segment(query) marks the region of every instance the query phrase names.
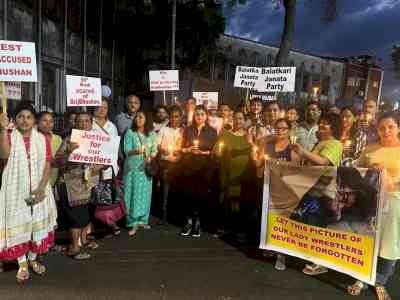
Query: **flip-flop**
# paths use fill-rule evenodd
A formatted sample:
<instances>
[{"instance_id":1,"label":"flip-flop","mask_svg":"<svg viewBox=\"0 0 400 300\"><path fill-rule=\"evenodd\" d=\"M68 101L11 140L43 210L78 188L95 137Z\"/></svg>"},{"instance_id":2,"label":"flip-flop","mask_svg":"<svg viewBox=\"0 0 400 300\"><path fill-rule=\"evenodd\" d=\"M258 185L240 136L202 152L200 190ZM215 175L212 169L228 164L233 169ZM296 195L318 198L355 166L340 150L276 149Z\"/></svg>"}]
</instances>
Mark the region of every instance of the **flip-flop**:
<instances>
[{"instance_id":1,"label":"flip-flop","mask_svg":"<svg viewBox=\"0 0 400 300\"><path fill-rule=\"evenodd\" d=\"M71 254L67 254L67 256L75 260L87 260L91 258L91 255L89 253L83 252L78 252L80 253L69 255Z\"/></svg>"},{"instance_id":2,"label":"flip-flop","mask_svg":"<svg viewBox=\"0 0 400 300\"><path fill-rule=\"evenodd\" d=\"M330 270L327 268L316 264L308 265L308 263L304 269L303 268L303 273L307 275L314 276L323 274L328 272Z\"/></svg>"},{"instance_id":3,"label":"flip-flop","mask_svg":"<svg viewBox=\"0 0 400 300\"><path fill-rule=\"evenodd\" d=\"M94 250L100 247L99 246L96 242L90 241L92 242L88 242L83 245L84 248L90 250Z\"/></svg>"}]
</instances>

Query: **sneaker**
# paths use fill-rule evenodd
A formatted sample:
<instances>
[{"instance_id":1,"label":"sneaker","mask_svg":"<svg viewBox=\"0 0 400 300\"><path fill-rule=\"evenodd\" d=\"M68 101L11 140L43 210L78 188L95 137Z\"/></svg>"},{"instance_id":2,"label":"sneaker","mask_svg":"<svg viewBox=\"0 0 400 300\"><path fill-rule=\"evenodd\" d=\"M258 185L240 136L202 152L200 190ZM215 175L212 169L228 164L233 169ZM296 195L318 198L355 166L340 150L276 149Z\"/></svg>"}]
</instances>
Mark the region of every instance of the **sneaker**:
<instances>
[{"instance_id":1,"label":"sneaker","mask_svg":"<svg viewBox=\"0 0 400 300\"><path fill-rule=\"evenodd\" d=\"M286 259L284 255L280 254L278 254L277 257L274 267L276 270L280 271L284 271L286 269L286 265L285 263Z\"/></svg>"},{"instance_id":2,"label":"sneaker","mask_svg":"<svg viewBox=\"0 0 400 300\"><path fill-rule=\"evenodd\" d=\"M195 225L192 229L190 234L192 237L196 237L197 238L201 236L201 232L200 223L198 222L197 221Z\"/></svg>"},{"instance_id":3,"label":"sneaker","mask_svg":"<svg viewBox=\"0 0 400 300\"><path fill-rule=\"evenodd\" d=\"M180 234L182 236L187 236L191 233L192 229L193 226L191 222L188 222L183 228Z\"/></svg>"}]
</instances>

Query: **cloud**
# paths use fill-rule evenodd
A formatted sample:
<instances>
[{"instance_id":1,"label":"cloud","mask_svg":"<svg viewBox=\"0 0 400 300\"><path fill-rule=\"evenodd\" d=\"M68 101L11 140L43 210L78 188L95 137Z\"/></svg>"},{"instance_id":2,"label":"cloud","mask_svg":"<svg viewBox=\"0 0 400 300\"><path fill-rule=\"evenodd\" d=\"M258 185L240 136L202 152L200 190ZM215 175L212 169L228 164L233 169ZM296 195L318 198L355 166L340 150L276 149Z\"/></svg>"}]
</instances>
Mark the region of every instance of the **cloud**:
<instances>
[{"instance_id":1,"label":"cloud","mask_svg":"<svg viewBox=\"0 0 400 300\"><path fill-rule=\"evenodd\" d=\"M399 43L398 29L400 25L400 0L337 0L337 6L338 16L334 22L330 24L323 23L321 19L325 8L324 1L298 1L296 16L296 29L294 43L294 49L319 55L341 56L347 56L367 54L374 55L382 59L381 64L385 71L383 92L386 96L400 98L400 92L398 86L400 82L395 80L391 68L390 54L392 46ZM241 6L226 14L227 24L226 32L232 35L253 39L272 45L279 45L284 17L284 9L276 9L272 0L251 0L247 5Z\"/></svg>"}]
</instances>

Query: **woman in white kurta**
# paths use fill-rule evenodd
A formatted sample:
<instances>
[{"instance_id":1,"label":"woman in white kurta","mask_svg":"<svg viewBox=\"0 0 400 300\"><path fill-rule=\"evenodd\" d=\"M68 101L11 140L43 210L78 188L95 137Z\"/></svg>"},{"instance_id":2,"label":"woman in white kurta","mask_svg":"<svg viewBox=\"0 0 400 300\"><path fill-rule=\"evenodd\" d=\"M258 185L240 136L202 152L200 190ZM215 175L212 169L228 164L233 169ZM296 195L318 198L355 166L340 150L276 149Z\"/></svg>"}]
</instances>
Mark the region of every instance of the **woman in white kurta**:
<instances>
[{"instance_id":1,"label":"woman in white kurta","mask_svg":"<svg viewBox=\"0 0 400 300\"><path fill-rule=\"evenodd\" d=\"M37 254L46 253L54 241L54 232L56 225L57 212L51 187L48 181L51 168L51 149L50 142L34 128L36 114L33 107L29 103L22 102L16 109L16 128L11 131L8 130L9 120L6 114L0 114L0 157L8 160L3 172L0 194L0 242L0 260L18 260L19 268L16 278L18 282L26 281L29 277L29 269L38 274L45 274L46 268L36 260Z\"/></svg>"}]
</instances>

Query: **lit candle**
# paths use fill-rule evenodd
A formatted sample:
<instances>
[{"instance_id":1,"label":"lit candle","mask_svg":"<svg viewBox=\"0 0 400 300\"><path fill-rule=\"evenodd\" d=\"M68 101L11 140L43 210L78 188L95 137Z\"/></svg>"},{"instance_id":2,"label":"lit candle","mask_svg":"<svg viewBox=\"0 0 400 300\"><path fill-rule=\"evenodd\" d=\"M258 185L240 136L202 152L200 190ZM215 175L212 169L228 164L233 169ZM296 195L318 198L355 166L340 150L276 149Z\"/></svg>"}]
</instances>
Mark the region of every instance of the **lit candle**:
<instances>
[{"instance_id":1,"label":"lit candle","mask_svg":"<svg viewBox=\"0 0 400 300\"><path fill-rule=\"evenodd\" d=\"M144 154L145 150L145 145L141 145L141 150Z\"/></svg>"},{"instance_id":2,"label":"lit candle","mask_svg":"<svg viewBox=\"0 0 400 300\"><path fill-rule=\"evenodd\" d=\"M253 146L252 150L254 154L257 154L258 148L257 146Z\"/></svg>"},{"instance_id":3,"label":"lit candle","mask_svg":"<svg viewBox=\"0 0 400 300\"><path fill-rule=\"evenodd\" d=\"M266 161L269 160L269 157L266 153L264 156L264 160Z\"/></svg>"},{"instance_id":4,"label":"lit candle","mask_svg":"<svg viewBox=\"0 0 400 300\"><path fill-rule=\"evenodd\" d=\"M345 140L344 143L344 147L346 148L350 148L351 144L352 146L352 141L350 140Z\"/></svg>"},{"instance_id":5,"label":"lit candle","mask_svg":"<svg viewBox=\"0 0 400 300\"><path fill-rule=\"evenodd\" d=\"M295 143L296 145L297 140L297 136L295 135L291 135L289 136L290 144L294 145Z\"/></svg>"},{"instance_id":6,"label":"lit candle","mask_svg":"<svg viewBox=\"0 0 400 300\"><path fill-rule=\"evenodd\" d=\"M229 120L227 119L229 118L224 118L224 124L227 124Z\"/></svg>"},{"instance_id":7,"label":"lit candle","mask_svg":"<svg viewBox=\"0 0 400 300\"><path fill-rule=\"evenodd\" d=\"M224 143L222 142L220 142L218 148L219 153L222 153L224 145Z\"/></svg>"},{"instance_id":8,"label":"lit candle","mask_svg":"<svg viewBox=\"0 0 400 300\"><path fill-rule=\"evenodd\" d=\"M197 139L193 141L193 146L196 148L200 147L199 146L199 139L198 141Z\"/></svg>"},{"instance_id":9,"label":"lit candle","mask_svg":"<svg viewBox=\"0 0 400 300\"><path fill-rule=\"evenodd\" d=\"M169 156L173 156L173 147L174 149L173 145L168 145L167 147Z\"/></svg>"}]
</instances>

